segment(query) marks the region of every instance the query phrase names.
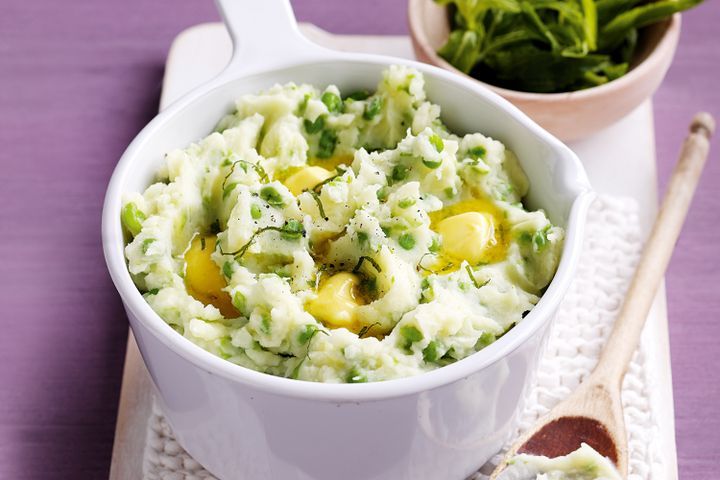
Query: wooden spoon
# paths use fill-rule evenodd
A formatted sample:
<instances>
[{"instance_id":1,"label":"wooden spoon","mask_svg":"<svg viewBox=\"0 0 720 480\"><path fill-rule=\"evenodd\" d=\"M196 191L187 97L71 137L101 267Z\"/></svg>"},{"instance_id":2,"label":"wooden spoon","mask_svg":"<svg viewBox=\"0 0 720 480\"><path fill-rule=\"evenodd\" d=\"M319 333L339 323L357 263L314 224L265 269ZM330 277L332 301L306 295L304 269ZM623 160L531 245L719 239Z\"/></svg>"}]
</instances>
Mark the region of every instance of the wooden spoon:
<instances>
[{"instance_id":1,"label":"wooden spoon","mask_svg":"<svg viewBox=\"0 0 720 480\"><path fill-rule=\"evenodd\" d=\"M713 117L706 113L699 113L694 118L669 184L667 192L620 312L595 369L571 395L552 410L510 448L502 462L493 473L490 479L495 479L507 465L507 461L518 453L546 456L552 458L568 454L580 447L581 443L586 443L615 464L624 479L627 475L627 439L621 403L621 383L637 346L648 313L669 261L694 193L709 150L709 140L715 128Z\"/></svg>"}]
</instances>

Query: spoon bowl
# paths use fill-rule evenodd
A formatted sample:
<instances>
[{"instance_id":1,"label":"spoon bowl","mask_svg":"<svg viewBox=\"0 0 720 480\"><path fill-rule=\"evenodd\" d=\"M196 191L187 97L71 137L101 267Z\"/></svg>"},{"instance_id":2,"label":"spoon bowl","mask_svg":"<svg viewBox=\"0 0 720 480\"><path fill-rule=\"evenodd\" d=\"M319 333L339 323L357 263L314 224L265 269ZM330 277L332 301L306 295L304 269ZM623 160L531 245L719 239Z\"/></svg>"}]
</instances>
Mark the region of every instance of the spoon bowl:
<instances>
[{"instance_id":1,"label":"spoon bowl","mask_svg":"<svg viewBox=\"0 0 720 480\"><path fill-rule=\"evenodd\" d=\"M506 468L510 459L517 454L525 454L554 458L567 455L575 451L584 443L590 446L599 453L613 462L619 472L626 472L628 464L627 451L627 441L620 394L620 382L609 382L592 374L572 395L559 404L535 426L521 437L509 450L501 463L494 472L490 479L497 479L499 474Z\"/></svg>"}]
</instances>

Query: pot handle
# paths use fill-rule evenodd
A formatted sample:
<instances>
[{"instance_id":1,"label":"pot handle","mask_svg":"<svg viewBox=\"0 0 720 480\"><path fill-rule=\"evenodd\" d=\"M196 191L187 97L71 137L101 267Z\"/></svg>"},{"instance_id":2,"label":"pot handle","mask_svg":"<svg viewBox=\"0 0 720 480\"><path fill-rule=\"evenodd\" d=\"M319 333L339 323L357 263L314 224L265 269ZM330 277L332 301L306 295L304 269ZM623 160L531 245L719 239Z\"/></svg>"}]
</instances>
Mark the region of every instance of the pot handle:
<instances>
[{"instance_id":1,"label":"pot handle","mask_svg":"<svg viewBox=\"0 0 720 480\"><path fill-rule=\"evenodd\" d=\"M327 49L313 43L301 34L289 0L215 0L233 43L233 53L230 61L221 75L230 74L235 76L267 70L291 61L294 63L320 57Z\"/></svg>"}]
</instances>

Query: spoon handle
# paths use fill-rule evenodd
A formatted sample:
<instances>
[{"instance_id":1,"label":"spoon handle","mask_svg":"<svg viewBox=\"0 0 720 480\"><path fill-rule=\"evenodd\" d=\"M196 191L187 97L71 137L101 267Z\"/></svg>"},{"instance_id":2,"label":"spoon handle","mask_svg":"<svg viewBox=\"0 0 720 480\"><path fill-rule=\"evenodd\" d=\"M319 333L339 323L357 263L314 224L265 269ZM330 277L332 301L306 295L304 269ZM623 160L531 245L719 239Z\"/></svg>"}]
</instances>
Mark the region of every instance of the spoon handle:
<instances>
[{"instance_id":1,"label":"spoon handle","mask_svg":"<svg viewBox=\"0 0 720 480\"><path fill-rule=\"evenodd\" d=\"M716 126L712 117L709 113L697 113L690 126L690 132L683 145L678 162L671 176L668 188L657 217L622 307L593 375L597 381L619 388L633 354L638 344L643 327L660 283L664 275L687 213L708 154L710 138Z\"/></svg>"}]
</instances>

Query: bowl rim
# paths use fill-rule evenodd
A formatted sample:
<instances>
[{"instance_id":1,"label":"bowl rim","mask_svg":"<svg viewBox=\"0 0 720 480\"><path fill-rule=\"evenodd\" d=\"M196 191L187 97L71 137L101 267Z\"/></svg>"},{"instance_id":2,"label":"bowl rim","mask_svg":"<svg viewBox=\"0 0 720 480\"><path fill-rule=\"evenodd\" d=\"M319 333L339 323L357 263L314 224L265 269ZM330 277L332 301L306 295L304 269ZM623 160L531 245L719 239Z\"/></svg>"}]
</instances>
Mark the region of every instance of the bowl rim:
<instances>
[{"instance_id":1,"label":"bowl rim","mask_svg":"<svg viewBox=\"0 0 720 480\"><path fill-rule=\"evenodd\" d=\"M611 94L626 87L630 84L642 79L662 63L664 52L674 51L674 46L678 42L682 20L679 12L662 21L668 24L659 41L645 59L620 77L604 84L580 90L561 92L547 93L529 92L510 89L494 85L475 78L459 70L440 56L432 47L428 39L422 18L421 11L424 5L428 3L436 3L432 0L409 0L408 7L408 21L409 31L414 47L421 50L426 57L432 60L432 64L477 82L508 99L537 103L547 103L565 100L581 100Z\"/></svg>"},{"instance_id":2,"label":"bowl rim","mask_svg":"<svg viewBox=\"0 0 720 480\"><path fill-rule=\"evenodd\" d=\"M102 239L104 255L108 269L132 324L135 319L166 347L198 368L236 383L277 395L339 403L379 400L407 396L457 382L502 360L530 339L544 325L551 320L574 275L582 245L586 213L595 195L591 188L580 160L569 148L534 122L516 107L495 93L477 83L435 66L410 60L381 55L336 53L319 59L290 62L251 75L266 77L268 85L273 84L272 75L279 71L311 64L344 61L369 64L380 69L395 64L409 66L443 81L452 83L495 104L509 116L519 122L529 135L534 135L555 153L571 172L572 182L568 182L568 193L574 197L568 217L562 255L556 274L537 304L526 318L493 344L455 363L410 377L358 384L310 382L275 376L238 365L214 355L176 332L153 310L132 281L125 261L120 212L126 179L134 164L143 160L138 153L149 139L170 119L215 90L246 77L246 75L223 76L187 94L160 113L144 127L123 153L111 177L104 201L102 219Z\"/></svg>"}]
</instances>

